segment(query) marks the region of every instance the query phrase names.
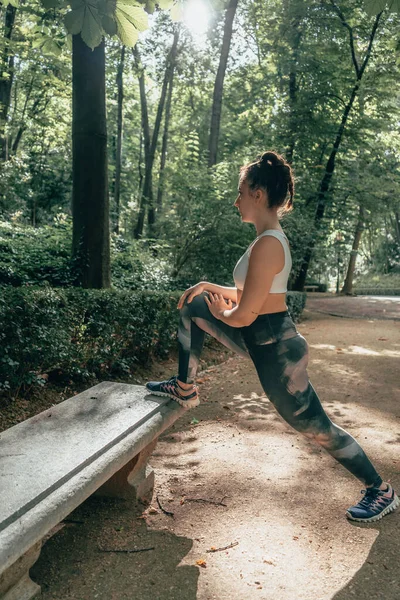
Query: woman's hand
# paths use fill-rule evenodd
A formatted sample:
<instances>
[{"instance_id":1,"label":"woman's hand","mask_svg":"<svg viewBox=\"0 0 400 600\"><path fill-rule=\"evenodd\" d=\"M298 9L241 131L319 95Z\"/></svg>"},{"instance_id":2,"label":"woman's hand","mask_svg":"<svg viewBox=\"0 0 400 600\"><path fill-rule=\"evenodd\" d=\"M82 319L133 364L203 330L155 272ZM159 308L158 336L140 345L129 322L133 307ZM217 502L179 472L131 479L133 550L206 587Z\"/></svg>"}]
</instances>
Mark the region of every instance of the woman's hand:
<instances>
[{"instance_id":1,"label":"woman's hand","mask_svg":"<svg viewBox=\"0 0 400 600\"><path fill-rule=\"evenodd\" d=\"M218 319L222 318L224 310L231 310L233 307L231 299L226 300L221 294L217 294L208 292L208 296L209 297L205 296L205 300L209 308L211 313Z\"/></svg>"},{"instance_id":2,"label":"woman's hand","mask_svg":"<svg viewBox=\"0 0 400 600\"><path fill-rule=\"evenodd\" d=\"M201 294L204 290L204 284L201 282L191 287L186 290L185 291L180 298L178 303L177 308L180 309L182 308L186 298L188 298L188 304L192 301L194 297Z\"/></svg>"}]
</instances>

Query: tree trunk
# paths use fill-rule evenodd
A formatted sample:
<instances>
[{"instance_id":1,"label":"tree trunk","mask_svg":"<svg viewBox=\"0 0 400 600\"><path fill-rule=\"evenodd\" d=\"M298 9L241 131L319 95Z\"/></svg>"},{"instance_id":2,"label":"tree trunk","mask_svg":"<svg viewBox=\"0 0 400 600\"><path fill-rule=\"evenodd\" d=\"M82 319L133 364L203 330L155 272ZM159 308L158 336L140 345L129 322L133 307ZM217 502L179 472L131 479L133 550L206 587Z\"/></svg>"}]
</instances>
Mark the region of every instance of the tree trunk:
<instances>
[{"instance_id":1,"label":"tree trunk","mask_svg":"<svg viewBox=\"0 0 400 600\"><path fill-rule=\"evenodd\" d=\"M356 73L356 82L351 93L350 98L344 110L341 121L331 153L327 162L324 175L319 187L317 198L317 205L314 217L314 223L315 233L309 246L305 252L299 273L293 285L293 289L299 291L303 290L315 243L316 235L319 230L321 222L324 216L331 180L334 172L336 155L339 149L344 133L346 124L355 99L360 86L361 81L370 57L373 43L382 12L376 16L370 36L368 47L364 60L360 68L355 58L354 48L351 37L351 42L352 58L355 65ZM343 22L343 16L339 13Z\"/></svg>"},{"instance_id":2,"label":"tree trunk","mask_svg":"<svg viewBox=\"0 0 400 600\"><path fill-rule=\"evenodd\" d=\"M174 69L175 65L173 65L171 69L166 105L164 127L162 143L161 156L159 175L159 180L157 198L157 211L160 212L162 208L163 193L164 177L164 172L166 161L168 141L169 126L172 100L173 82Z\"/></svg>"},{"instance_id":3,"label":"tree trunk","mask_svg":"<svg viewBox=\"0 0 400 600\"><path fill-rule=\"evenodd\" d=\"M145 85L144 69L141 62L139 52L137 46L135 46L132 51L138 71L141 108L141 116L145 164L145 173L148 173L148 163L150 152L150 133ZM142 236L143 231L145 214L145 210L147 199L145 191L148 196L148 190L145 186L146 182L146 177L140 195L139 213L137 223L133 233L135 240Z\"/></svg>"},{"instance_id":4,"label":"tree trunk","mask_svg":"<svg viewBox=\"0 0 400 600\"><path fill-rule=\"evenodd\" d=\"M164 107L166 102L168 86L174 71L176 59L179 34L179 30L177 27L174 32L173 42L167 59L166 67L161 94L158 107L151 145L150 149L149 166L151 170L150 178L152 181L152 171L154 163L155 155L161 124ZM153 203L153 194L151 190L148 212L148 225L151 227L155 222L155 209Z\"/></svg>"},{"instance_id":5,"label":"tree trunk","mask_svg":"<svg viewBox=\"0 0 400 600\"><path fill-rule=\"evenodd\" d=\"M44 96L44 93L36 99L32 106L31 110L27 110L28 105L31 95L33 88L34 80L34 76L31 80L29 87L27 91L21 117L21 123L18 129L15 139L12 144L10 139L11 151L11 155L15 155L17 153L20 142L23 134L27 128L25 116L28 111L29 116L31 117L35 116L38 112L43 112L43 110L39 110L39 106ZM48 101L45 105L47 106Z\"/></svg>"},{"instance_id":6,"label":"tree trunk","mask_svg":"<svg viewBox=\"0 0 400 600\"><path fill-rule=\"evenodd\" d=\"M400 244L400 213L397 211L395 211L394 214L394 226L396 237L398 244Z\"/></svg>"},{"instance_id":7,"label":"tree trunk","mask_svg":"<svg viewBox=\"0 0 400 600\"><path fill-rule=\"evenodd\" d=\"M211 167L217 163L217 157L221 115L222 106L223 86L230 47L232 34L233 23L238 3L238 0L230 0L226 10L222 45L219 64L214 87L213 99L209 140L209 155L208 166Z\"/></svg>"},{"instance_id":8,"label":"tree trunk","mask_svg":"<svg viewBox=\"0 0 400 600\"><path fill-rule=\"evenodd\" d=\"M6 126L10 102L14 71L14 54L10 47L12 34L14 26L16 13L16 8L9 3L5 13L4 38L4 46L3 55L1 61L0 86L0 160L6 161L8 157L8 147L6 131Z\"/></svg>"},{"instance_id":9,"label":"tree trunk","mask_svg":"<svg viewBox=\"0 0 400 600\"><path fill-rule=\"evenodd\" d=\"M344 284L342 289L341 294L351 295L352 293L354 272L355 268L359 245L364 227L365 212L363 207L360 205L359 209L359 213L358 220L356 228L355 235L351 252L346 276Z\"/></svg>"},{"instance_id":10,"label":"tree trunk","mask_svg":"<svg viewBox=\"0 0 400 600\"><path fill-rule=\"evenodd\" d=\"M73 256L79 271L79 283L86 288L106 288L110 286L109 202L108 189L106 109L105 94L105 48L104 41L92 51L77 34L73 36L72 76L73 88L73 122L72 126L73 160L73 187L72 202L73 224Z\"/></svg>"},{"instance_id":11,"label":"tree trunk","mask_svg":"<svg viewBox=\"0 0 400 600\"><path fill-rule=\"evenodd\" d=\"M167 92L168 83L170 78L171 64L175 65L176 54L179 35L179 29L175 29L173 43L167 59L166 69L164 78L152 137L150 134L146 96L144 81L144 74L142 69L140 74L139 81L142 115L142 124L144 136L145 164L145 169L143 189L140 204L138 219L134 232L134 238L137 239L142 236L143 232L146 207L148 207L148 223L151 227L155 221L155 213L153 203L153 187L152 182L153 168L157 144ZM136 63L140 69L140 59L137 47L134 47L134 54Z\"/></svg>"},{"instance_id":12,"label":"tree trunk","mask_svg":"<svg viewBox=\"0 0 400 600\"><path fill-rule=\"evenodd\" d=\"M288 143L285 154L286 160L290 165L293 161L293 155L295 147L298 127L297 102L297 92L298 88L297 77L297 70L302 33L300 28L301 22L301 16L296 16L290 19L291 26L289 30L289 42L291 46L291 53L289 79L289 103L290 109L289 120ZM290 16L290 4L286 6Z\"/></svg>"},{"instance_id":13,"label":"tree trunk","mask_svg":"<svg viewBox=\"0 0 400 600\"><path fill-rule=\"evenodd\" d=\"M117 95L118 93L117 102L117 127L116 150L114 193L115 213L116 211L115 222L115 232L119 235L120 205L120 187L122 158L122 137L123 115L123 74L125 55L125 46L122 46L121 50L120 61L118 66L117 79Z\"/></svg>"}]
</instances>

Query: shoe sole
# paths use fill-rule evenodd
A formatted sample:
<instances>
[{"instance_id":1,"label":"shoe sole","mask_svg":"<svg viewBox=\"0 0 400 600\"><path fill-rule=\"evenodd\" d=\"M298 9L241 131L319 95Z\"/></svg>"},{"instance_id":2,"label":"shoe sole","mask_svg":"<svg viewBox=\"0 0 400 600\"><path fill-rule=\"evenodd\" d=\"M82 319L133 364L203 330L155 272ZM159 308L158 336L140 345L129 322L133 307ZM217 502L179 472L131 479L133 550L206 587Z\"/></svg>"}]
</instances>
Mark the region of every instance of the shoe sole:
<instances>
[{"instance_id":1,"label":"shoe sole","mask_svg":"<svg viewBox=\"0 0 400 600\"><path fill-rule=\"evenodd\" d=\"M197 398L193 398L190 400L182 400L179 398L171 394L163 392L157 392L149 390L146 386L146 388L150 394L162 397L168 397L174 400L182 406L188 408L193 408L199 405L200 401L198 397Z\"/></svg>"},{"instance_id":2,"label":"shoe sole","mask_svg":"<svg viewBox=\"0 0 400 600\"><path fill-rule=\"evenodd\" d=\"M377 521L381 519L386 515L392 512L398 508L400 504L400 499L395 493L392 503L389 505L379 514L369 518L359 518L353 517L347 510L346 515L348 519L359 522L364 522L368 523Z\"/></svg>"}]
</instances>

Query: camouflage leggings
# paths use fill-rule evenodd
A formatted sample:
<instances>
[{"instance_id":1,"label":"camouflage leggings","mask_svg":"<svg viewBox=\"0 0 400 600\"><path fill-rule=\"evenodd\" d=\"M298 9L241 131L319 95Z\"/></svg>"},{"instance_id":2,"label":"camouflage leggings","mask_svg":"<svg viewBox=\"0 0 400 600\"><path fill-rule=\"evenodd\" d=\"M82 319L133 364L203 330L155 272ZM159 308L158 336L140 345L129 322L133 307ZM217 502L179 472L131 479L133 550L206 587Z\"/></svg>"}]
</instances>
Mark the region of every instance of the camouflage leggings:
<instances>
[{"instance_id":1,"label":"camouflage leggings","mask_svg":"<svg viewBox=\"0 0 400 600\"><path fill-rule=\"evenodd\" d=\"M366 485L380 485L382 480L364 451L351 435L331 421L325 412L317 395L309 380L307 371L308 359L308 345L305 339L297 330L288 312L259 315L251 325L246 327L232 327L215 318L210 312L204 298L205 292L193 298L191 303L185 303L180 312L180 319L178 332L179 354L179 380L183 382L194 382L206 332L232 350L253 361L263 388L267 396L283 419L299 432L318 443L323 447L341 464Z\"/></svg>"}]
</instances>

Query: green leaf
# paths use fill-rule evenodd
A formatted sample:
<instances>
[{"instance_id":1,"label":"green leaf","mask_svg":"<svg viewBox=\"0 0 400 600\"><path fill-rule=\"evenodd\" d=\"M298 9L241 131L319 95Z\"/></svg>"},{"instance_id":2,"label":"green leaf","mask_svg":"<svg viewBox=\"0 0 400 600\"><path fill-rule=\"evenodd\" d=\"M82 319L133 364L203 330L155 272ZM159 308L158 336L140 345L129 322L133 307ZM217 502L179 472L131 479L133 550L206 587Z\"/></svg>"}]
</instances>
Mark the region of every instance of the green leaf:
<instances>
[{"instance_id":1,"label":"green leaf","mask_svg":"<svg viewBox=\"0 0 400 600\"><path fill-rule=\"evenodd\" d=\"M11 4L13 7L18 8L19 6L19 0L7 0L9 1L4 4L6 5Z\"/></svg>"},{"instance_id":2,"label":"green leaf","mask_svg":"<svg viewBox=\"0 0 400 600\"><path fill-rule=\"evenodd\" d=\"M35 38L32 43L32 48L34 49L41 48L47 39L47 37L45 36L41 36L36 38Z\"/></svg>"},{"instance_id":3,"label":"green leaf","mask_svg":"<svg viewBox=\"0 0 400 600\"><path fill-rule=\"evenodd\" d=\"M81 32L81 36L83 40L92 50L100 44L102 40L103 36L103 31L99 15L97 9L88 6L85 11L85 15Z\"/></svg>"},{"instance_id":4,"label":"green leaf","mask_svg":"<svg viewBox=\"0 0 400 600\"><path fill-rule=\"evenodd\" d=\"M42 47L42 52L48 54L50 54L54 56L59 56L62 52L61 48L58 45L54 40L50 39L49 39L47 40L46 40Z\"/></svg>"},{"instance_id":5,"label":"green leaf","mask_svg":"<svg viewBox=\"0 0 400 600\"><path fill-rule=\"evenodd\" d=\"M85 7L85 4L84 0L70 0L70 3L72 10L77 10L83 7Z\"/></svg>"},{"instance_id":6,"label":"green leaf","mask_svg":"<svg viewBox=\"0 0 400 600\"><path fill-rule=\"evenodd\" d=\"M157 4L161 10L165 10L171 8L173 4L174 0L157 0Z\"/></svg>"},{"instance_id":7,"label":"green leaf","mask_svg":"<svg viewBox=\"0 0 400 600\"><path fill-rule=\"evenodd\" d=\"M147 0L145 4L145 9L146 13L151 14L153 14L154 13L156 8L156 4L155 0Z\"/></svg>"},{"instance_id":8,"label":"green leaf","mask_svg":"<svg viewBox=\"0 0 400 600\"><path fill-rule=\"evenodd\" d=\"M74 35L80 33L82 30L85 14L85 6L83 5L82 7L74 10L68 13L65 17L64 22L67 29L70 34Z\"/></svg>"},{"instance_id":9,"label":"green leaf","mask_svg":"<svg viewBox=\"0 0 400 600\"><path fill-rule=\"evenodd\" d=\"M117 35L118 31L118 28L116 22L112 18L105 14L101 21L101 23L103 26L104 31L109 35Z\"/></svg>"},{"instance_id":10,"label":"green leaf","mask_svg":"<svg viewBox=\"0 0 400 600\"><path fill-rule=\"evenodd\" d=\"M123 44L129 47L133 47L136 43L138 39L138 31L128 19L124 15L122 12L117 10L116 13L116 18L118 30L118 34Z\"/></svg>"},{"instance_id":11,"label":"green leaf","mask_svg":"<svg viewBox=\"0 0 400 600\"><path fill-rule=\"evenodd\" d=\"M114 16L116 7L116 0L98 0L97 5L98 10L100 14L105 15L112 17Z\"/></svg>"},{"instance_id":12,"label":"green leaf","mask_svg":"<svg viewBox=\"0 0 400 600\"><path fill-rule=\"evenodd\" d=\"M195 425L193 424L198 424L199 422L200 421L195 418L193 418L190 423L190 424Z\"/></svg>"},{"instance_id":13,"label":"green leaf","mask_svg":"<svg viewBox=\"0 0 400 600\"><path fill-rule=\"evenodd\" d=\"M43 5L46 10L58 7L59 5L60 7L61 0L41 0Z\"/></svg>"},{"instance_id":14,"label":"green leaf","mask_svg":"<svg viewBox=\"0 0 400 600\"><path fill-rule=\"evenodd\" d=\"M132 6L122 1L121 2L117 1L116 10L116 14L122 13L125 18L139 31L145 31L148 27L148 18L145 12L142 7L136 6Z\"/></svg>"},{"instance_id":15,"label":"green leaf","mask_svg":"<svg viewBox=\"0 0 400 600\"><path fill-rule=\"evenodd\" d=\"M377 15L379 13L386 8L387 4L387 0L364 0L364 3L365 9L368 15L373 16Z\"/></svg>"},{"instance_id":16,"label":"green leaf","mask_svg":"<svg viewBox=\"0 0 400 600\"><path fill-rule=\"evenodd\" d=\"M140 7L144 5L136 0L116 0L116 3L115 8L116 8L118 4L122 4L130 6Z\"/></svg>"}]
</instances>

